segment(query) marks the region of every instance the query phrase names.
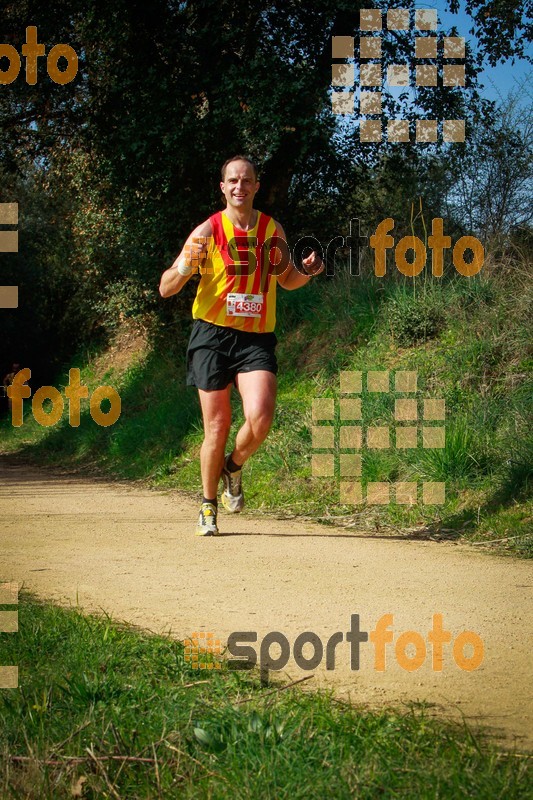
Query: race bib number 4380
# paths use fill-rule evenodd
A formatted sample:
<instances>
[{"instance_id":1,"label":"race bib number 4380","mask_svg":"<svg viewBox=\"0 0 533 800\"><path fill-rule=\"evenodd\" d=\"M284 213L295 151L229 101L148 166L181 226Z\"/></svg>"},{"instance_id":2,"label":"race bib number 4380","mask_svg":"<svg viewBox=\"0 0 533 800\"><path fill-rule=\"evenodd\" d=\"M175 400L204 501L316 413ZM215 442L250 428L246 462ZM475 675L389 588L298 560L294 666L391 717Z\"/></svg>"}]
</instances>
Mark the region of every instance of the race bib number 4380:
<instances>
[{"instance_id":1,"label":"race bib number 4380","mask_svg":"<svg viewBox=\"0 0 533 800\"><path fill-rule=\"evenodd\" d=\"M228 316L261 317L264 300L264 296L261 294L256 295L252 294L234 293L227 294L227 312Z\"/></svg>"}]
</instances>

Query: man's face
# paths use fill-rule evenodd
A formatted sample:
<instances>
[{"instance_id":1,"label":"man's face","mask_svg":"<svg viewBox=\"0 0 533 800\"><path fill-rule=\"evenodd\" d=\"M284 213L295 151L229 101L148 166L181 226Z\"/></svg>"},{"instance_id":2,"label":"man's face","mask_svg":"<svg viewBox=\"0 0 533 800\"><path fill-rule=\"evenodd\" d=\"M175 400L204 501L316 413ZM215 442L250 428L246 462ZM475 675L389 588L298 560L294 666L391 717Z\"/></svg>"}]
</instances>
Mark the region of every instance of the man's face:
<instances>
[{"instance_id":1,"label":"man's face","mask_svg":"<svg viewBox=\"0 0 533 800\"><path fill-rule=\"evenodd\" d=\"M255 195L259 188L259 181L256 180L252 166L247 161L236 160L227 165L225 173L225 180L220 185L228 206L238 209L247 210L252 208Z\"/></svg>"}]
</instances>

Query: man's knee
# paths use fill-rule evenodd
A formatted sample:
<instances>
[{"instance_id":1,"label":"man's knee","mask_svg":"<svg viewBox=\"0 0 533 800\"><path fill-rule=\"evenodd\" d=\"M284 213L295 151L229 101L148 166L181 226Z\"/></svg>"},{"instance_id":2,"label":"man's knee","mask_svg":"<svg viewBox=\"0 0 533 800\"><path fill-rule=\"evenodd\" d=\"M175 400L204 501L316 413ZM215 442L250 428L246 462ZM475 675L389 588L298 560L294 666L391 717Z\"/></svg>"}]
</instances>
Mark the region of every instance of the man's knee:
<instances>
[{"instance_id":1,"label":"man's knee","mask_svg":"<svg viewBox=\"0 0 533 800\"><path fill-rule=\"evenodd\" d=\"M253 432L254 437L261 440L266 438L272 424L273 416L273 412L268 409L257 409L251 411L247 416L247 420Z\"/></svg>"},{"instance_id":2,"label":"man's knee","mask_svg":"<svg viewBox=\"0 0 533 800\"><path fill-rule=\"evenodd\" d=\"M212 419L204 420L204 428L205 438L211 440L219 441L223 440L226 441L228 437L231 425L231 419L225 416L217 416Z\"/></svg>"}]
</instances>

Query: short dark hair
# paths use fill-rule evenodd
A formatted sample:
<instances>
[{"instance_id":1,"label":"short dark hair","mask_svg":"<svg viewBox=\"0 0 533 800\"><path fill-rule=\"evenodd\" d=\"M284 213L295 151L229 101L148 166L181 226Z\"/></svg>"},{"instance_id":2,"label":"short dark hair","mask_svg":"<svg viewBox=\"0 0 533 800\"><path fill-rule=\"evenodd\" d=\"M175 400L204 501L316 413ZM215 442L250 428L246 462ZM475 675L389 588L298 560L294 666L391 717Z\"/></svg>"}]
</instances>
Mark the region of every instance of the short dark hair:
<instances>
[{"instance_id":1,"label":"short dark hair","mask_svg":"<svg viewBox=\"0 0 533 800\"><path fill-rule=\"evenodd\" d=\"M256 181L258 180L258 167L256 163L250 158L246 156L242 155L235 155L225 161L221 168L221 173L222 181L225 181L225 175L227 166L231 163L238 160L245 161L252 167Z\"/></svg>"}]
</instances>

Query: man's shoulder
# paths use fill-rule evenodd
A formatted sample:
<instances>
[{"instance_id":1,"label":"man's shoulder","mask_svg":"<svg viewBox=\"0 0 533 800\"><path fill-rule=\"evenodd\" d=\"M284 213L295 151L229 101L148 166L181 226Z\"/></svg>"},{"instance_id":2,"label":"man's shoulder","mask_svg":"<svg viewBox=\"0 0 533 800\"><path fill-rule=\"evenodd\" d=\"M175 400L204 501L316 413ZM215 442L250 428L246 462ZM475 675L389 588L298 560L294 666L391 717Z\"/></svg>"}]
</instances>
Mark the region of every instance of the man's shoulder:
<instances>
[{"instance_id":1,"label":"man's shoulder","mask_svg":"<svg viewBox=\"0 0 533 800\"><path fill-rule=\"evenodd\" d=\"M279 221L273 217L271 217L273 223L274 223L276 230L276 232L284 238L285 238L285 232L283 227Z\"/></svg>"},{"instance_id":2,"label":"man's shoulder","mask_svg":"<svg viewBox=\"0 0 533 800\"><path fill-rule=\"evenodd\" d=\"M195 237L200 236L212 236L212 223L211 221L212 217L209 217L198 225L192 232L191 235Z\"/></svg>"}]
</instances>

